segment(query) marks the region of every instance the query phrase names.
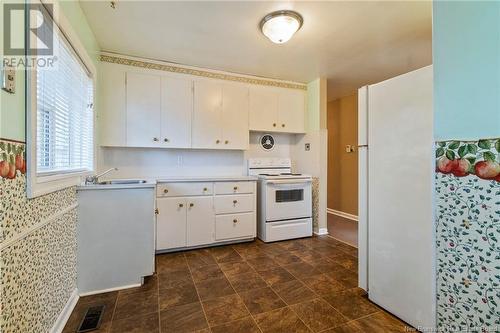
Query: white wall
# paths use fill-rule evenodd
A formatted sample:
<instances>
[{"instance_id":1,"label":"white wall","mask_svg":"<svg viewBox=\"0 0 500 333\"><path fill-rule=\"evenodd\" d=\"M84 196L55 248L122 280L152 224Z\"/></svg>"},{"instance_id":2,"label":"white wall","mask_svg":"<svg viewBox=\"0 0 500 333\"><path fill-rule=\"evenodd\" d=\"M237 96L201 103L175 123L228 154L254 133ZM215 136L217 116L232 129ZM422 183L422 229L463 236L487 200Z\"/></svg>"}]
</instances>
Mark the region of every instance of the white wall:
<instances>
[{"instance_id":1,"label":"white wall","mask_svg":"<svg viewBox=\"0 0 500 333\"><path fill-rule=\"evenodd\" d=\"M246 151L211 150L172 149L150 148L126 148L106 147L98 148L97 173L116 166L118 171L109 174L109 178L157 178L175 176L205 176L210 175L224 176L247 175L247 159L255 157L290 157L291 151L295 144L295 134L274 134L276 145L272 151L263 151L259 145L259 138L264 133L250 132L250 148ZM297 171L304 172L298 168Z\"/></svg>"}]
</instances>

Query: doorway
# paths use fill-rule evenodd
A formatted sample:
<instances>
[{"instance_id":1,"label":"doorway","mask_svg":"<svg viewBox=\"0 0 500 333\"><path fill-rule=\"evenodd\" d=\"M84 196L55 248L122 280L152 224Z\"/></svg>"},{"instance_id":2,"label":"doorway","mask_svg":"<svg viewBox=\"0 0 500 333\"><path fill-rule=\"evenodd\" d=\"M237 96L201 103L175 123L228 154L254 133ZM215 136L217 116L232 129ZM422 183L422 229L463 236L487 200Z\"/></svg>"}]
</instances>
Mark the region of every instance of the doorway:
<instances>
[{"instance_id":1,"label":"doorway","mask_svg":"<svg viewBox=\"0 0 500 333\"><path fill-rule=\"evenodd\" d=\"M354 94L328 102L327 115L328 141L328 192L327 196L328 232L331 237L358 248L358 154L357 150L358 142L358 104L357 93Z\"/></svg>"}]
</instances>

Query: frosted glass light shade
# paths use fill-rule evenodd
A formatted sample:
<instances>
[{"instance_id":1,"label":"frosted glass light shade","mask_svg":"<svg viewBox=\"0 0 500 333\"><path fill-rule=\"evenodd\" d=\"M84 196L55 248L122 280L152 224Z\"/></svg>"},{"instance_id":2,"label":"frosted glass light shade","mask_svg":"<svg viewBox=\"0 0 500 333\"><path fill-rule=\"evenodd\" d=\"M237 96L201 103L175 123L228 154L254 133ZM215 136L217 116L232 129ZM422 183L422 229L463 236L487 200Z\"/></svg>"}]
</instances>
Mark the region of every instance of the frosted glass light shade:
<instances>
[{"instance_id":1,"label":"frosted glass light shade","mask_svg":"<svg viewBox=\"0 0 500 333\"><path fill-rule=\"evenodd\" d=\"M302 25L303 21L301 15L295 12L283 10L271 13L265 16L262 20L260 26L263 34L270 39L273 43L281 44L286 42L291 39L294 34L299 30Z\"/></svg>"}]
</instances>

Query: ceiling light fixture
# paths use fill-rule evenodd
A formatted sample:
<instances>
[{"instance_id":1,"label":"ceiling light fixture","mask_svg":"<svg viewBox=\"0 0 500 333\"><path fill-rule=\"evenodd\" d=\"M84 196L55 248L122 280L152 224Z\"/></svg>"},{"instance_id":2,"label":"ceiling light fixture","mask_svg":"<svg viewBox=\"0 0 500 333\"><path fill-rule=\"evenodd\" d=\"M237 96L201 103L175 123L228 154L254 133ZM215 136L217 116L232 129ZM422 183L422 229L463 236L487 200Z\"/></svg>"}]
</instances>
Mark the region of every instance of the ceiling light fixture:
<instances>
[{"instance_id":1,"label":"ceiling light fixture","mask_svg":"<svg viewBox=\"0 0 500 333\"><path fill-rule=\"evenodd\" d=\"M287 10L281 10L270 13L263 18L260 23L260 28L263 34L270 39L273 43L281 44L286 42L291 39L294 34L300 29L303 23L303 19L301 15L295 11Z\"/></svg>"}]
</instances>

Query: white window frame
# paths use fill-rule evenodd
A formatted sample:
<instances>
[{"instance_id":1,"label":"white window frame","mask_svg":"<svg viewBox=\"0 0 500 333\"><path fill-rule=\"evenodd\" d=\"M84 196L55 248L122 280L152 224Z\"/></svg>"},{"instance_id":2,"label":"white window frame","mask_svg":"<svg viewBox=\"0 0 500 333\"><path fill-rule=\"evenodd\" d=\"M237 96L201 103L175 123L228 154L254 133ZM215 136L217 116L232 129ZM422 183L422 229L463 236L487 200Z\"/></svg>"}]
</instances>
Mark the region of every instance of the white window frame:
<instances>
[{"instance_id":1,"label":"white window frame","mask_svg":"<svg viewBox=\"0 0 500 333\"><path fill-rule=\"evenodd\" d=\"M28 198L32 198L77 185L81 184L83 178L94 173L96 166L97 151L96 138L97 113L96 110L96 83L97 71L91 58L76 33L71 26L69 22L60 9L57 2L53 2L54 14L54 34L57 29L64 35L76 54L89 71L93 86L93 165L90 171L85 170L65 171L49 173L45 175L37 175L37 88L37 79L36 68L32 69L26 71L26 76L27 136L26 148L27 160L27 194Z\"/></svg>"}]
</instances>

